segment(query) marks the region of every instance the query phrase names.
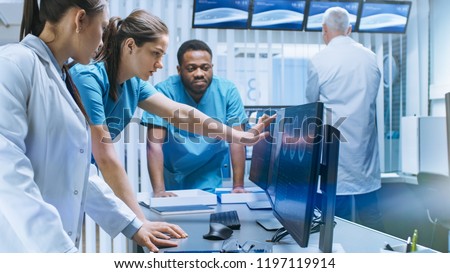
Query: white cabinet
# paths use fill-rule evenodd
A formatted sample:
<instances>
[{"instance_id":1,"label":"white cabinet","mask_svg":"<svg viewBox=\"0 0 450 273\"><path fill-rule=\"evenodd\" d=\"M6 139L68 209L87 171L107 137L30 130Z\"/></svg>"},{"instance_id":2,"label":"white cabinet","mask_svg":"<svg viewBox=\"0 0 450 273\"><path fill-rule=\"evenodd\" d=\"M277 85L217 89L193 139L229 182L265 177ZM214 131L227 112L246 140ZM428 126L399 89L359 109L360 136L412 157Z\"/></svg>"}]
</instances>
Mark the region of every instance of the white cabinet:
<instances>
[{"instance_id":1,"label":"white cabinet","mask_svg":"<svg viewBox=\"0 0 450 273\"><path fill-rule=\"evenodd\" d=\"M401 169L403 173L416 175L420 172L434 173L435 174L449 175L448 164L447 135L446 121L444 117L413 117L402 117L401 122Z\"/></svg>"}]
</instances>

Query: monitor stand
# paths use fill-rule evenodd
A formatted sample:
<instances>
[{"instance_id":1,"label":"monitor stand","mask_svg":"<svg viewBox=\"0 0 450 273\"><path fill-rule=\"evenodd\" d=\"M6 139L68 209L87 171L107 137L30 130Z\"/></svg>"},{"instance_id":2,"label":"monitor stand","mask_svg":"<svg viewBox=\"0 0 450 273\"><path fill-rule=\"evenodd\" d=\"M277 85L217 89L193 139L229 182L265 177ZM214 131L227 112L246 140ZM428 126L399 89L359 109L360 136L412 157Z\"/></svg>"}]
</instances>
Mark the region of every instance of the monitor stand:
<instances>
[{"instance_id":1,"label":"monitor stand","mask_svg":"<svg viewBox=\"0 0 450 273\"><path fill-rule=\"evenodd\" d=\"M339 147L340 131L329 125L324 125L324 135L322 160L320 171L320 189L322 193L321 216L321 220L319 244L319 249L325 253L332 253L335 210L337 176L339 153Z\"/></svg>"},{"instance_id":2,"label":"monitor stand","mask_svg":"<svg viewBox=\"0 0 450 273\"><path fill-rule=\"evenodd\" d=\"M279 229L283 227L279 221L275 218L274 217L272 218L265 218L257 219L256 222L266 230L269 231L274 231Z\"/></svg>"}]
</instances>

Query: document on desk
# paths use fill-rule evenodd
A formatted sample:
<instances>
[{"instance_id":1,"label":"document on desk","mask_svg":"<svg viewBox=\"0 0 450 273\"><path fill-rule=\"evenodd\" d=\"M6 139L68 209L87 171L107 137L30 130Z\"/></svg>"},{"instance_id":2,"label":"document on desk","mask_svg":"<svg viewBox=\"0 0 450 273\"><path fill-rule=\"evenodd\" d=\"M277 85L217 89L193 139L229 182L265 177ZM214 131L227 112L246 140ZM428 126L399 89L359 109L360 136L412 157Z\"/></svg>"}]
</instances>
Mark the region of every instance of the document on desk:
<instances>
[{"instance_id":1,"label":"document on desk","mask_svg":"<svg viewBox=\"0 0 450 273\"><path fill-rule=\"evenodd\" d=\"M232 189L230 188L216 188L215 192L220 203L224 204L227 203L243 203L268 200L268 198L265 192L259 187L246 187L245 190L249 192L245 193L232 193Z\"/></svg>"},{"instance_id":2,"label":"document on desk","mask_svg":"<svg viewBox=\"0 0 450 273\"><path fill-rule=\"evenodd\" d=\"M217 199L216 194L205 191L197 189L190 189L186 190L177 190L169 191L176 194L176 197L153 197L153 193L149 192L144 192L138 193L138 201L143 201L146 203L150 204L150 207L176 206L197 205L217 205Z\"/></svg>"},{"instance_id":3,"label":"document on desk","mask_svg":"<svg viewBox=\"0 0 450 273\"><path fill-rule=\"evenodd\" d=\"M165 215L184 214L205 213L211 213L215 212L215 207L211 207L206 205L184 205L180 206L171 206L155 207L151 207L151 210L161 215Z\"/></svg>"}]
</instances>

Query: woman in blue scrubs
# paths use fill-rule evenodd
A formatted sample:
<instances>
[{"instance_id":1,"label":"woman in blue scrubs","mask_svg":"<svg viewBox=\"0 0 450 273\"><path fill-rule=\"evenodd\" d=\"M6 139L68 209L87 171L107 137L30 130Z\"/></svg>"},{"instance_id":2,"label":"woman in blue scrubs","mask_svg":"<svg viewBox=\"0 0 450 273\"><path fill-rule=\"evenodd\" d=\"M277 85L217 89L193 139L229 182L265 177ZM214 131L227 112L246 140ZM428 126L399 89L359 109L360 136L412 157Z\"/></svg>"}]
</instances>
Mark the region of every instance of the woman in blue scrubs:
<instances>
[{"instance_id":1,"label":"woman in blue scrubs","mask_svg":"<svg viewBox=\"0 0 450 273\"><path fill-rule=\"evenodd\" d=\"M264 137L260 133L264 127L263 123L257 125L252 132L237 131L218 122L192 107L172 101L158 91L151 85L147 81L157 70L163 68L162 59L168 47L169 39L167 26L157 17L142 10L136 10L124 19L117 17L112 17L104 35L103 46L94 63L86 66L78 64L71 68L71 74L78 89L90 120L90 125L92 133L93 157L105 180L119 197L144 221L145 217L139 206L125 171L119 160L113 144L114 140L130 121L137 107L141 108L148 112L164 117L168 117L170 122L181 129L215 138L225 139L230 142L237 142L249 145L253 144ZM267 119L266 124L271 121Z\"/></svg>"}]
</instances>

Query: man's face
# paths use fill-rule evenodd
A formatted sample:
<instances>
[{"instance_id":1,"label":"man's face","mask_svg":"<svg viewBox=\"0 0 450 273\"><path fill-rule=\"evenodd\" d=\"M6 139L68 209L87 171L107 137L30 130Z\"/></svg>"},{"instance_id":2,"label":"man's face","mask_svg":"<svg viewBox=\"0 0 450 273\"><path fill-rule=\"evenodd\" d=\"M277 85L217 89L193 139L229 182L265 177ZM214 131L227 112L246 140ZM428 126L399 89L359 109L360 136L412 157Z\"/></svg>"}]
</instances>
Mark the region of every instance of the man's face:
<instances>
[{"instance_id":1,"label":"man's face","mask_svg":"<svg viewBox=\"0 0 450 273\"><path fill-rule=\"evenodd\" d=\"M180 76L184 86L191 95L195 98L200 99L206 91L210 84L213 76L213 66L211 56L207 51L199 50L190 50L184 54L182 63L178 68L178 72Z\"/></svg>"}]
</instances>

